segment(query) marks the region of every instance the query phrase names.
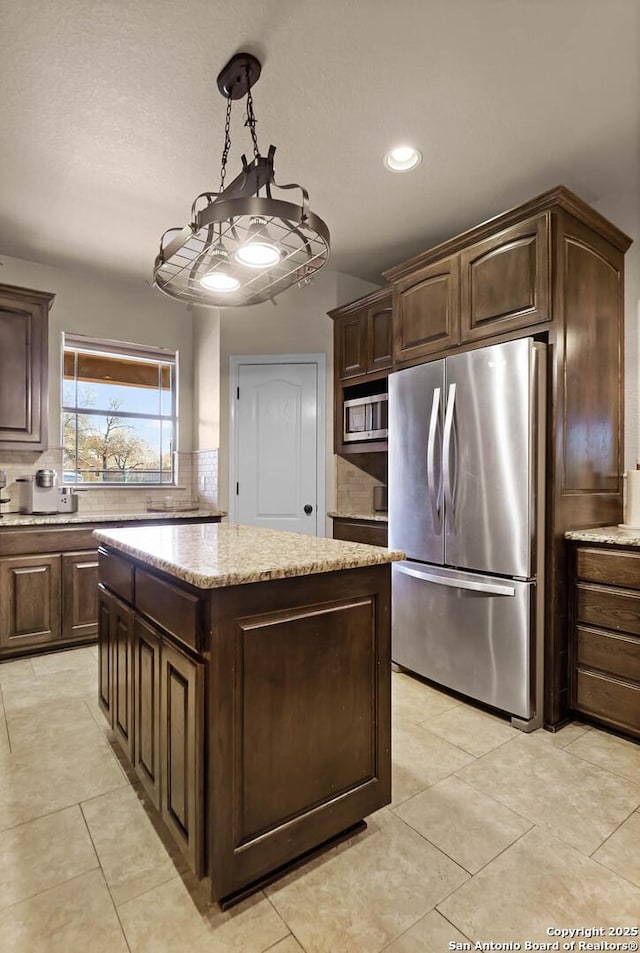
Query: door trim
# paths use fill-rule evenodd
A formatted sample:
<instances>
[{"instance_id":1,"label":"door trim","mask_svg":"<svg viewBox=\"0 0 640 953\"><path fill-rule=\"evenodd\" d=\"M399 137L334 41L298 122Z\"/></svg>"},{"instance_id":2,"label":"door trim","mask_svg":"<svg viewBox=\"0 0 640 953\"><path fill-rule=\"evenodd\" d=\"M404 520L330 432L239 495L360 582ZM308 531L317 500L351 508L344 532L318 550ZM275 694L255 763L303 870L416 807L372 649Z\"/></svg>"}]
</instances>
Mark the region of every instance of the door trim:
<instances>
[{"instance_id":1,"label":"door trim","mask_svg":"<svg viewBox=\"0 0 640 953\"><path fill-rule=\"evenodd\" d=\"M237 522L237 500L234 488L238 478L237 453L238 442L237 435L236 390L239 384L240 367L244 365L299 364L311 364L316 366L317 374L316 404L317 408L316 457L317 504L316 525L316 536L326 536L325 487L326 443L326 353L313 353L311 354L280 354L232 355L229 359L229 401L230 413L229 436L229 487L228 518L230 522Z\"/></svg>"}]
</instances>

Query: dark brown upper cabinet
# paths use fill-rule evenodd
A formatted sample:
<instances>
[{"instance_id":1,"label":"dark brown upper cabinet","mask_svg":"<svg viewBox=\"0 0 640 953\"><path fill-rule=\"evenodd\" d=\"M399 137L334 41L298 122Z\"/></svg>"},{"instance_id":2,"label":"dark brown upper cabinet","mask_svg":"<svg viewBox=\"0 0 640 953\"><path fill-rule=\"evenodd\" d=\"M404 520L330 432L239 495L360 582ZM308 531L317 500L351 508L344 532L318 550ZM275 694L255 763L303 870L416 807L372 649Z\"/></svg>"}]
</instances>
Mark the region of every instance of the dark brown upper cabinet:
<instances>
[{"instance_id":1,"label":"dark brown upper cabinet","mask_svg":"<svg viewBox=\"0 0 640 953\"><path fill-rule=\"evenodd\" d=\"M344 315L336 319L334 328L335 332L334 345L338 357L337 370L337 376L342 380L366 374L366 335L365 316L364 312L357 312L353 314Z\"/></svg>"},{"instance_id":2,"label":"dark brown upper cabinet","mask_svg":"<svg viewBox=\"0 0 640 953\"><path fill-rule=\"evenodd\" d=\"M550 262L550 214L546 213L514 226L462 250L460 254L460 337L462 342L472 341L551 320Z\"/></svg>"},{"instance_id":3,"label":"dark brown upper cabinet","mask_svg":"<svg viewBox=\"0 0 640 953\"><path fill-rule=\"evenodd\" d=\"M343 412L345 398L386 392L386 380L393 362L392 345L392 289L382 289L328 313L334 323L334 449L337 454L350 454L366 451L387 451L387 441L343 443Z\"/></svg>"},{"instance_id":4,"label":"dark brown upper cabinet","mask_svg":"<svg viewBox=\"0 0 640 953\"><path fill-rule=\"evenodd\" d=\"M337 380L348 380L387 369L392 365L392 313L391 290L383 289L329 313L334 320L334 339L335 375Z\"/></svg>"},{"instance_id":5,"label":"dark brown upper cabinet","mask_svg":"<svg viewBox=\"0 0 640 953\"><path fill-rule=\"evenodd\" d=\"M372 372L389 369L392 364L392 301L391 294L387 293L384 298L368 307L366 311L367 357L367 371Z\"/></svg>"},{"instance_id":6,"label":"dark brown upper cabinet","mask_svg":"<svg viewBox=\"0 0 640 953\"><path fill-rule=\"evenodd\" d=\"M396 363L419 358L427 358L434 353L458 344L460 340L459 297L459 269L457 257L455 256L419 268L396 284L394 291L393 358Z\"/></svg>"},{"instance_id":7,"label":"dark brown upper cabinet","mask_svg":"<svg viewBox=\"0 0 640 953\"><path fill-rule=\"evenodd\" d=\"M55 296L49 293L7 285L0 285L0 449L8 451L17 450L41 451L47 449L48 383L48 313Z\"/></svg>"}]
</instances>

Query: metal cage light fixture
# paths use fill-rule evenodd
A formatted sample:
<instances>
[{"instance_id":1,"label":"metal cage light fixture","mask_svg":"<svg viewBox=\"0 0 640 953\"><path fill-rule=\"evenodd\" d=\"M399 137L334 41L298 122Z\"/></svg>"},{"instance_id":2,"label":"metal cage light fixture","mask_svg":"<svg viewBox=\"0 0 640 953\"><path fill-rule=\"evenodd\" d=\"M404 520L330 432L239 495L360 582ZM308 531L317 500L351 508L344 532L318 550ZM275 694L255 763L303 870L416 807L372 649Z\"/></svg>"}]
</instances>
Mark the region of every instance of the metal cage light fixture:
<instances>
[{"instance_id":1,"label":"metal cage light fixture","mask_svg":"<svg viewBox=\"0 0 640 953\"><path fill-rule=\"evenodd\" d=\"M224 144L222 153L219 191L201 193L192 204L190 223L182 228L170 228L163 234L153 270L154 285L162 292L178 300L216 307L230 307L255 304L271 299L294 284L305 285L328 260L330 248L329 230L323 220L310 211L308 190L296 184L278 185L275 180L273 163L275 148L272 144L266 156L261 155L258 146L251 88L260 76L261 64L251 53L238 53L224 66L217 79L218 89L227 101ZM232 102L247 96L245 125L249 128L253 149L252 161L242 154L242 172L225 187L228 155L231 145L230 129ZM299 205L274 196L274 190L295 190L301 192Z\"/></svg>"}]
</instances>

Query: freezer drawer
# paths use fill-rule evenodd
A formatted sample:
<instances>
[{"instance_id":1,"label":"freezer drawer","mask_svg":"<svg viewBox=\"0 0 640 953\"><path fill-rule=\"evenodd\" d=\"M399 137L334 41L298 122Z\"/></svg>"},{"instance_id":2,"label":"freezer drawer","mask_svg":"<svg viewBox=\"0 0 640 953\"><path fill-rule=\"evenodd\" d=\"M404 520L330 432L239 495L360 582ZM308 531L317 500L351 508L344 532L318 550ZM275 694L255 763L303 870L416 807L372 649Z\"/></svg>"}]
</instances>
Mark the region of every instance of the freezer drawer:
<instances>
[{"instance_id":1,"label":"freezer drawer","mask_svg":"<svg viewBox=\"0 0 640 953\"><path fill-rule=\"evenodd\" d=\"M525 720L531 719L535 714L534 653L536 590L535 583L450 570L409 561L392 565L392 658L394 662L435 682Z\"/></svg>"}]
</instances>

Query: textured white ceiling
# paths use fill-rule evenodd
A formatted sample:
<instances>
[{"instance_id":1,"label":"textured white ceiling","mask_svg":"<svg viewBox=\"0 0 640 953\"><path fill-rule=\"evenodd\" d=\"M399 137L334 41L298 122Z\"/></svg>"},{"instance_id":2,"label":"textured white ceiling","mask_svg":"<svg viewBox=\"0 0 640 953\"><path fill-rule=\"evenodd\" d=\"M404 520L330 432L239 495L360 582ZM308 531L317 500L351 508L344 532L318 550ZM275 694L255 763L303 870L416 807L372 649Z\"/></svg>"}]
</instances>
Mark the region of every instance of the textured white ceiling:
<instances>
[{"instance_id":1,"label":"textured white ceiling","mask_svg":"<svg viewBox=\"0 0 640 953\"><path fill-rule=\"evenodd\" d=\"M214 85L217 72L233 53L245 48L263 59L263 74L254 91L260 146L276 145L277 180L302 182L310 191L312 207L332 229L332 267L367 278L436 242L557 184L569 186L628 231L637 227L640 196L640 0L232 0L0 0L0 253L67 267L91 265L148 279L161 232L186 223L195 194L218 187L225 103ZM382 154L405 139L423 150L423 164L413 174L393 175L382 167ZM249 141L236 103L229 179L234 176Z\"/></svg>"}]
</instances>

